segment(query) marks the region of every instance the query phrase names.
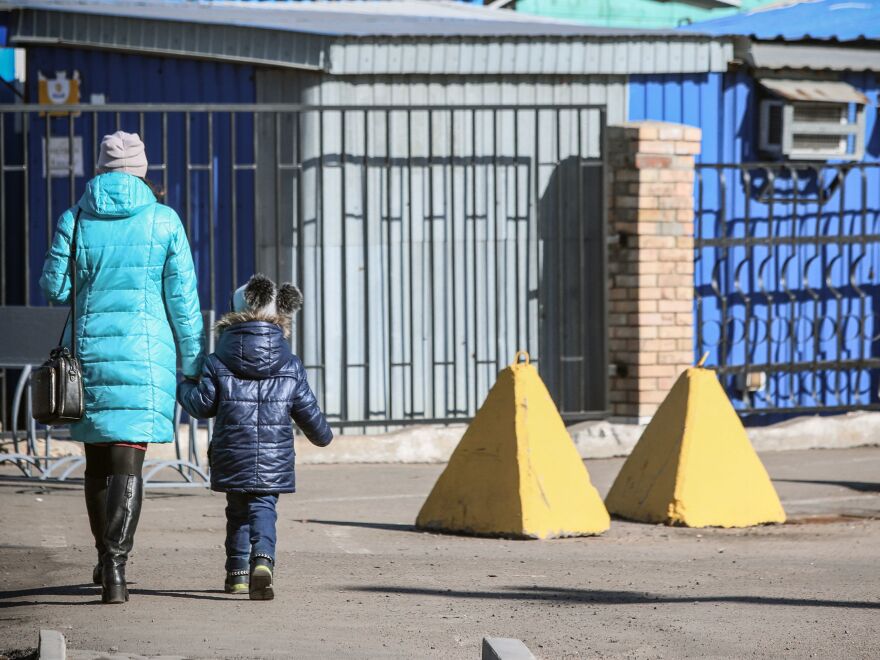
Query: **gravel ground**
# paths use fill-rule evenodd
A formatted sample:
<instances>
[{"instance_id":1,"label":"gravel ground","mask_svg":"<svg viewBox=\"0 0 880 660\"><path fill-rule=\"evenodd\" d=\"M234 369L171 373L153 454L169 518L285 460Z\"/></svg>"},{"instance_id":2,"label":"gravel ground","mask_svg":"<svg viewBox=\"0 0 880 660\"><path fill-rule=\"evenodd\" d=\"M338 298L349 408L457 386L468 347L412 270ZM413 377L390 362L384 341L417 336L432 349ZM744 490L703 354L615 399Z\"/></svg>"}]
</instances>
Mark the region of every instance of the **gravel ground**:
<instances>
[{"instance_id":1,"label":"gravel ground","mask_svg":"<svg viewBox=\"0 0 880 660\"><path fill-rule=\"evenodd\" d=\"M299 494L281 498L275 602L256 602L223 594L223 496L204 492L149 492L129 569L133 597L126 606L101 606L99 590L88 583L94 558L81 492L72 485L41 489L25 482L0 479L0 649L21 651L34 646L41 626L63 631L69 648L151 656L250 658L478 658L483 635L520 637L539 658L660 658L711 657L880 658L880 448L770 453L763 455L792 523L744 530L695 530L615 521L603 537L542 542L481 539L414 532L410 525L443 465L373 465L309 466L298 469ZM588 461L588 469L604 495L622 463L621 459Z\"/></svg>"}]
</instances>

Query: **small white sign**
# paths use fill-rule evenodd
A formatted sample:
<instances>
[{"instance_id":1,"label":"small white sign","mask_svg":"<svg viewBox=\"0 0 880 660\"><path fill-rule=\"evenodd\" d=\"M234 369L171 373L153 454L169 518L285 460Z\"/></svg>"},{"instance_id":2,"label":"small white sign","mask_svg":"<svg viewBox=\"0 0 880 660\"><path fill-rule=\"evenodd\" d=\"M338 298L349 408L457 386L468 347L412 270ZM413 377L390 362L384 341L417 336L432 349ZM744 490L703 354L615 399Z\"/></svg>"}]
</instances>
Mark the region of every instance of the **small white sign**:
<instances>
[{"instance_id":1,"label":"small white sign","mask_svg":"<svg viewBox=\"0 0 880 660\"><path fill-rule=\"evenodd\" d=\"M73 158L71 159L69 151L70 143L70 137L50 137L49 142L48 157L50 173L53 178L62 177L68 177L71 173L71 165L75 176L80 177L84 176L83 159L83 144L81 136L75 136L73 140ZM42 147L44 156L42 177L46 178L46 138L42 137Z\"/></svg>"}]
</instances>

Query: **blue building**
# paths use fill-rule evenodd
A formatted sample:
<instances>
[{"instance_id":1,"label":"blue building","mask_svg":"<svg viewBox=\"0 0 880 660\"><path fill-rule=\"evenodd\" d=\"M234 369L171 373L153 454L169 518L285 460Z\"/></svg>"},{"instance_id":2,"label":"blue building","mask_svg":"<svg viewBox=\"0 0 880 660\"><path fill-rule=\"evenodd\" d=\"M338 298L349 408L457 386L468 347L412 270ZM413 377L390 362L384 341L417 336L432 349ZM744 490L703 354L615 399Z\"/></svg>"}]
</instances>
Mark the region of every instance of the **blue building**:
<instances>
[{"instance_id":1,"label":"blue building","mask_svg":"<svg viewBox=\"0 0 880 660\"><path fill-rule=\"evenodd\" d=\"M854 407L877 407L880 326L877 275L880 270L880 125L877 114L880 64L880 2L845 3L821 0L767 8L684 28L721 37L738 37L735 54L727 72L701 75L632 76L629 83L628 118L665 120L698 126L704 131L695 192L696 247L696 356L709 352L708 364L718 367L730 395L742 410L788 414L811 411L832 412Z\"/></svg>"}]
</instances>

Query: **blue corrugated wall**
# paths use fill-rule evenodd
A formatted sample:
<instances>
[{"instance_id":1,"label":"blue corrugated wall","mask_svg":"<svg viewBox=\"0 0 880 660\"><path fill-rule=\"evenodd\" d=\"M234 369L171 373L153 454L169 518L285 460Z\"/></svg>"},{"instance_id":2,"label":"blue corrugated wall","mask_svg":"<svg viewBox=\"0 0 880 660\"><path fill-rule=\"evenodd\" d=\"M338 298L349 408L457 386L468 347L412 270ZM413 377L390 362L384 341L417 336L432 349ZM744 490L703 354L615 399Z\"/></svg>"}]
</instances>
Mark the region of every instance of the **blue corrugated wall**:
<instances>
[{"instance_id":1,"label":"blue corrugated wall","mask_svg":"<svg viewBox=\"0 0 880 660\"><path fill-rule=\"evenodd\" d=\"M254 103L256 96L254 67L233 64L70 49L41 47L28 49L28 102L36 102L38 72L53 78L57 71L79 72L82 102L89 103L93 94L103 94L107 103ZM177 210L187 227L198 271L202 308L210 307L209 207L213 204L218 307L224 307L232 282L231 278L229 178L237 175L237 230L239 246L237 262L239 277L253 271L253 172L232 173L230 115L216 115L213 126L214 196L209 196L209 171L191 171L189 203L186 194L184 113L169 115L167 150L168 186L165 202ZM102 135L118 129L115 115L100 115L96 130L90 114L74 120L74 134L83 138L84 176L76 178L71 192L68 177L52 178L49 192L43 170L42 143L47 130L45 118L31 116L29 150L30 283L30 304L45 304L37 282L47 242L59 214L81 195L95 161L95 148ZM193 112L190 130L191 162L198 164L208 164L208 128L206 118ZM162 123L159 115L145 114L143 136L151 164L163 162ZM236 124L237 162L252 162L252 137L253 123L251 115L240 115ZM141 132L140 116L133 113L120 116L118 127L131 132ZM54 136L68 136L69 118L52 118L49 129ZM16 303L14 274L21 270L10 269L10 304ZM147 177L161 184L163 177L161 169L152 169ZM7 182L12 188L14 175L7 175ZM15 162L15 157L7 153L7 162Z\"/></svg>"},{"instance_id":2,"label":"blue corrugated wall","mask_svg":"<svg viewBox=\"0 0 880 660\"><path fill-rule=\"evenodd\" d=\"M695 285L697 298L696 322L702 329L703 344L695 346L695 358L708 349L710 365L777 364L816 361L853 360L880 357L877 274L880 270L877 242L860 245L805 243L796 247L784 241L781 246L749 245L704 247L696 255ZM832 236L880 233L880 177L876 168L850 170L841 186L822 207L812 201L776 201L774 207L757 200L761 171L751 170L751 179L732 167L718 172L700 169L695 194L697 233L704 238L779 237ZM671 120L703 129L701 163L737 163L757 161L756 83L747 73L631 77L629 88L629 120ZM756 394L750 404L756 408L828 408L877 402L877 377L865 368L837 372L825 371L770 375L765 390ZM865 163L880 161L880 126L874 106L867 108ZM802 197L814 194L821 183L807 176L799 181L780 177L775 184L775 197L785 197L797 185ZM876 106L880 89L874 73L846 75L846 80L865 93ZM742 395L732 377L723 380L736 405L743 406Z\"/></svg>"},{"instance_id":3,"label":"blue corrugated wall","mask_svg":"<svg viewBox=\"0 0 880 660\"><path fill-rule=\"evenodd\" d=\"M628 115L630 120L658 120L680 123L700 127L703 132L702 152L699 159L705 162L741 162L743 158L743 143L750 143L751 131L749 127L747 137L742 134L746 123L752 119L749 98L751 88L750 79L743 75L703 74L672 74L653 76L631 76L629 83L629 104Z\"/></svg>"}]
</instances>

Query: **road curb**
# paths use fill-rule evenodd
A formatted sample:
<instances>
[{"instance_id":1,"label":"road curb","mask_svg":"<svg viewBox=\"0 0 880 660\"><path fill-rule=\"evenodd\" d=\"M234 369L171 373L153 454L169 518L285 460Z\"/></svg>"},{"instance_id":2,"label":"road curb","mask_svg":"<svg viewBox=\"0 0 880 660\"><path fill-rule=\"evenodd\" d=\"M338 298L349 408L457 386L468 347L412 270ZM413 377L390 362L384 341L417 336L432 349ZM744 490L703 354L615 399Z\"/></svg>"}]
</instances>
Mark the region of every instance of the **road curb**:
<instances>
[{"instance_id":1,"label":"road curb","mask_svg":"<svg viewBox=\"0 0 880 660\"><path fill-rule=\"evenodd\" d=\"M41 629L39 635L39 640L38 657L42 660L66 660L66 642L64 636L58 631L46 629Z\"/></svg>"},{"instance_id":2,"label":"road curb","mask_svg":"<svg viewBox=\"0 0 880 660\"><path fill-rule=\"evenodd\" d=\"M466 424L454 424L447 426L414 426L387 433L366 435L338 435L327 448L313 447L302 435L296 438L297 465L341 464L385 464L446 463L465 432ZM811 449L842 449L877 445L880 437L880 412L854 412L842 415L825 417L800 417L764 427L746 427L747 434L754 449L759 452ZM581 457L587 460L628 456L647 424L610 419L580 423L567 427ZM82 455L82 443L53 439L53 456ZM152 445L149 450L149 459L175 458L171 443ZM205 465L207 436L205 429L199 429L196 444Z\"/></svg>"},{"instance_id":3,"label":"road curb","mask_svg":"<svg viewBox=\"0 0 880 660\"><path fill-rule=\"evenodd\" d=\"M502 638L484 637L482 641L482 660L537 660L521 640L513 638Z\"/></svg>"},{"instance_id":4,"label":"road curb","mask_svg":"<svg viewBox=\"0 0 880 660\"><path fill-rule=\"evenodd\" d=\"M339 435L328 448L313 447L306 441L297 441L297 464L394 463L441 463L447 461L467 428L464 424L447 426L419 426L381 435ZM880 412L854 412L830 417L800 417L764 427L747 427L746 431L753 448L758 452L816 449L842 449L877 445L880 437ZM611 419L585 422L566 427L581 457L587 460L628 456L646 428L646 424Z\"/></svg>"}]
</instances>

